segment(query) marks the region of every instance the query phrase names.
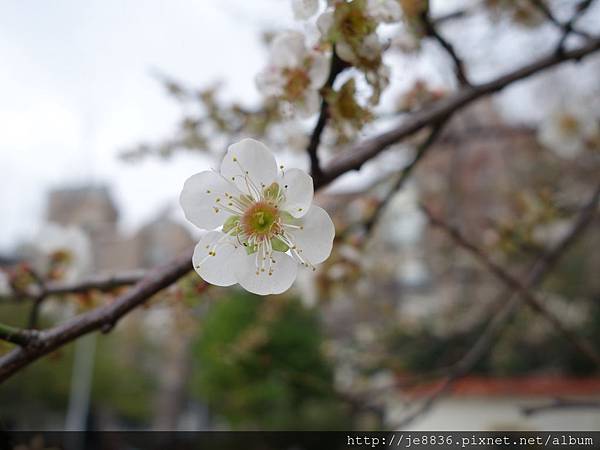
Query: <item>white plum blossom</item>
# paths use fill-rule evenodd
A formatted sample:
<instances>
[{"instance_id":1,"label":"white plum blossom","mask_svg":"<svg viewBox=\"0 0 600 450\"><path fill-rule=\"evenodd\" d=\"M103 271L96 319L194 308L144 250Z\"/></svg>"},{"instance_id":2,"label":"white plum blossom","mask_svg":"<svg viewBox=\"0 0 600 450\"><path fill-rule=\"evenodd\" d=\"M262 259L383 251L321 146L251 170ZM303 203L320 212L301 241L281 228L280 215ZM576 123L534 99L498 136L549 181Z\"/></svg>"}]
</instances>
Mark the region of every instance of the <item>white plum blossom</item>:
<instances>
[{"instance_id":1,"label":"white plum blossom","mask_svg":"<svg viewBox=\"0 0 600 450\"><path fill-rule=\"evenodd\" d=\"M337 43L336 50L339 56L345 61L354 63L357 59L357 56L368 61L374 61L380 57L383 48L377 34L375 33L371 33L364 38L359 48L353 49L346 41L341 40Z\"/></svg>"},{"instance_id":2,"label":"white plum blossom","mask_svg":"<svg viewBox=\"0 0 600 450\"><path fill-rule=\"evenodd\" d=\"M402 17L402 10L398 0L367 0L367 13L373 18L379 22L388 23L398 22Z\"/></svg>"},{"instance_id":3,"label":"white plum blossom","mask_svg":"<svg viewBox=\"0 0 600 450\"><path fill-rule=\"evenodd\" d=\"M307 117L317 112L319 108L319 90L327 80L329 72L329 58L323 53L306 47L303 33L292 31L288 31L280 34L273 39L270 50L270 56L268 65L256 78L257 87L265 97L274 97L285 101L295 106L302 116Z\"/></svg>"},{"instance_id":4,"label":"white plum blossom","mask_svg":"<svg viewBox=\"0 0 600 450\"><path fill-rule=\"evenodd\" d=\"M564 105L553 111L543 120L538 129L538 139L540 143L562 158L574 158L592 143L598 142L600 131L598 116L591 109L581 105Z\"/></svg>"},{"instance_id":5,"label":"white plum blossom","mask_svg":"<svg viewBox=\"0 0 600 450\"><path fill-rule=\"evenodd\" d=\"M416 53L421 47L421 41L414 33L409 30L401 30L403 31L398 33L391 39L391 48L399 50L400 52L409 54Z\"/></svg>"},{"instance_id":6,"label":"white plum blossom","mask_svg":"<svg viewBox=\"0 0 600 450\"><path fill-rule=\"evenodd\" d=\"M45 272L54 265L60 265L62 272L59 278L64 281L72 282L89 273L92 265L92 252L90 240L86 234L79 228L75 226L64 226L53 223L49 223L42 228L35 239L34 246L37 254L33 262L35 267L39 270Z\"/></svg>"},{"instance_id":7,"label":"white plum blossom","mask_svg":"<svg viewBox=\"0 0 600 450\"><path fill-rule=\"evenodd\" d=\"M334 24L334 14L332 9L328 9L318 16L316 23L317 27L322 36L327 36L330 32Z\"/></svg>"},{"instance_id":8,"label":"white plum blossom","mask_svg":"<svg viewBox=\"0 0 600 450\"><path fill-rule=\"evenodd\" d=\"M295 19L300 20L306 20L315 15L319 8L319 0L292 0L292 10L294 14Z\"/></svg>"},{"instance_id":9,"label":"white plum blossom","mask_svg":"<svg viewBox=\"0 0 600 450\"><path fill-rule=\"evenodd\" d=\"M272 152L261 142L251 139L244 139L230 146L221 164L220 172L206 171L195 174L185 182L180 198L180 202L187 219L202 230L207 230L197 245L193 257L193 265L198 274L207 282L219 286L230 286L238 283L246 290L259 295L278 294L290 288L296 277L299 264L314 270L316 265L327 259L331 253L335 231L333 223L325 210L312 204L313 196L313 179L300 169L283 170L283 166L278 167Z\"/></svg>"}]
</instances>

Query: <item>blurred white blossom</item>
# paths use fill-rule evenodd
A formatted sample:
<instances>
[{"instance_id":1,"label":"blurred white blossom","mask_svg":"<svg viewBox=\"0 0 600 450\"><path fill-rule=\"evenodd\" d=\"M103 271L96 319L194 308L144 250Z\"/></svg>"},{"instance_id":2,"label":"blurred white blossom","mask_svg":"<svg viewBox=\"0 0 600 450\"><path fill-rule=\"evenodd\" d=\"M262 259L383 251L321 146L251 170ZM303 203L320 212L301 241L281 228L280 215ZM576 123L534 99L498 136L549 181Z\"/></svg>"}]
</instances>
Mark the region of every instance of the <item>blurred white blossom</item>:
<instances>
[{"instance_id":1,"label":"blurred white blossom","mask_svg":"<svg viewBox=\"0 0 600 450\"><path fill-rule=\"evenodd\" d=\"M396 22L400 20L402 16L402 10L398 1L399 0L367 0L367 10L369 15L379 22L390 23Z\"/></svg>"},{"instance_id":2,"label":"blurred white blossom","mask_svg":"<svg viewBox=\"0 0 600 450\"><path fill-rule=\"evenodd\" d=\"M293 31L286 31L275 37L271 45L269 62L267 66L256 78L257 87L265 97L277 98L287 102L294 106L301 116L307 117L316 113L319 108L319 90L327 80L329 72L329 58L322 52L306 48L304 34Z\"/></svg>"},{"instance_id":3,"label":"blurred white blossom","mask_svg":"<svg viewBox=\"0 0 600 450\"><path fill-rule=\"evenodd\" d=\"M308 19L316 14L318 10L319 6L319 0L292 0L292 8L294 16L297 20L304 20Z\"/></svg>"},{"instance_id":4,"label":"blurred white blossom","mask_svg":"<svg viewBox=\"0 0 600 450\"><path fill-rule=\"evenodd\" d=\"M60 273L51 274L56 278L70 282L75 281L90 272L92 267L92 250L89 238L80 228L73 226L64 226L53 223L47 223L39 232L34 241L35 255L33 265L36 269L43 273L53 269L58 269Z\"/></svg>"},{"instance_id":5,"label":"blurred white blossom","mask_svg":"<svg viewBox=\"0 0 600 450\"><path fill-rule=\"evenodd\" d=\"M584 102L562 105L558 108L552 111L541 123L538 130L538 139L540 143L562 158L574 158L588 147L599 142L600 129L599 124L599 117L595 114L593 109L586 107Z\"/></svg>"}]
</instances>

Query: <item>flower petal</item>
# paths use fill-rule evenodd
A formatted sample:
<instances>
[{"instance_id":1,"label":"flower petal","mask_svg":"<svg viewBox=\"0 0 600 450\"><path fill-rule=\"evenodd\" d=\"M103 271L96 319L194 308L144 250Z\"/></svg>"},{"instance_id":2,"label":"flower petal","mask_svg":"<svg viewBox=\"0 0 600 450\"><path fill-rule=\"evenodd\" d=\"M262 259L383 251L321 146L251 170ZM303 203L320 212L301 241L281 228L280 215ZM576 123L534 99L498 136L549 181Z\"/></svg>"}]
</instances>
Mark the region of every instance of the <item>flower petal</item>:
<instances>
[{"instance_id":1,"label":"flower petal","mask_svg":"<svg viewBox=\"0 0 600 450\"><path fill-rule=\"evenodd\" d=\"M304 118L308 118L314 115L319 112L320 102L320 96L317 90L307 89L303 97L300 101L295 104L297 113L299 117Z\"/></svg>"},{"instance_id":2,"label":"flower petal","mask_svg":"<svg viewBox=\"0 0 600 450\"><path fill-rule=\"evenodd\" d=\"M260 295L279 294L284 292L290 288L296 277L298 269L298 264L293 258L284 253L278 252L274 252L272 257L275 261L271 269L272 273L270 276L266 270L257 274L256 263L256 254L246 255L239 257L236 261L234 270L239 283L243 288L250 292Z\"/></svg>"},{"instance_id":3,"label":"flower petal","mask_svg":"<svg viewBox=\"0 0 600 450\"><path fill-rule=\"evenodd\" d=\"M293 217L302 217L309 211L313 199L314 191L313 178L301 169L290 169L285 171L280 183L284 190L286 199L281 208L285 211L289 212Z\"/></svg>"},{"instance_id":4,"label":"flower petal","mask_svg":"<svg viewBox=\"0 0 600 450\"><path fill-rule=\"evenodd\" d=\"M231 267L234 260L245 254L236 244L234 239L219 231L210 231L203 236L196 246L194 252L192 260L194 268L199 275L208 283L219 286L230 286L237 283L237 279Z\"/></svg>"},{"instance_id":5,"label":"flower petal","mask_svg":"<svg viewBox=\"0 0 600 450\"><path fill-rule=\"evenodd\" d=\"M253 139L247 138L229 146L228 150L222 162L221 169L221 173L225 179L234 183L241 191L251 195L256 198L256 194L255 190L271 184L277 179L277 164L274 156L270 150L262 143Z\"/></svg>"},{"instance_id":6,"label":"flower petal","mask_svg":"<svg viewBox=\"0 0 600 450\"><path fill-rule=\"evenodd\" d=\"M353 48L345 41L345 40L341 39L337 41L335 49L339 57L343 60L347 62L352 63L356 60L356 56Z\"/></svg>"},{"instance_id":7,"label":"flower petal","mask_svg":"<svg viewBox=\"0 0 600 450\"><path fill-rule=\"evenodd\" d=\"M397 22L402 18L402 10L400 4L397 0L367 0L367 13L376 20L387 23Z\"/></svg>"},{"instance_id":8,"label":"flower petal","mask_svg":"<svg viewBox=\"0 0 600 450\"><path fill-rule=\"evenodd\" d=\"M328 78L329 74L329 64L330 66L329 58L324 54L320 52L311 52L311 65L308 73L310 80L310 84L311 88L315 89L320 89L326 82Z\"/></svg>"},{"instance_id":9,"label":"flower petal","mask_svg":"<svg viewBox=\"0 0 600 450\"><path fill-rule=\"evenodd\" d=\"M323 38L326 39L328 38L334 23L334 14L332 10L327 10L321 14L318 18L316 23L319 30Z\"/></svg>"},{"instance_id":10,"label":"flower petal","mask_svg":"<svg viewBox=\"0 0 600 450\"><path fill-rule=\"evenodd\" d=\"M313 16L317 12L319 5L319 0L292 0L292 8L294 15L295 19L300 20L304 20L308 19Z\"/></svg>"},{"instance_id":11,"label":"flower petal","mask_svg":"<svg viewBox=\"0 0 600 450\"><path fill-rule=\"evenodd\" d=\"M212 171L204 171L194 175L187 179L180 195L180 203L182 207L186 218L193 224L202 229L211 230L222 225L231 214L218 206L217 199L225 199L225 193L236 196L242 195L237 188L217 173Z\"/></svg>"},{"instance_id":12,"label":"flower petal","mask_svg":"<svg viewBox=\"0 0 600 450\"><path fill-rule=\"evenodd\" d=\"M277 35L273 40L270 51L270 61L272 65L282 68L292 68L301 66L306 55L306 50L304 36L302 33L294 31L287 31Z\"/></svg>"},{"instance_id":13,"label":"flower petal","mask_svg":"<svg viewBox=\"0 0 600 450\"><path fill-rule=\"evenodd\" d=\"M285 81L281 71L275 67L269 66L257 75L255 79L256 86L261 94L268 97L274 97L282 95L284 91Z\"/></svg>"},{"instance_id":14,"label":"flower petal","mask_svg":"<svg viewBox=\"0 0 600 450\"><path fill-rule=\"evenodd\" d=\"M305 216L301 220L302 229L285 230L292 236L297 249L301 251L300 255L312 264L318 264L326 260L330 255L333 245L333 240L335 236L335 228L333 223L327 212L323 209L317 206L313 205Z\"/></svg>"}]
</instances>

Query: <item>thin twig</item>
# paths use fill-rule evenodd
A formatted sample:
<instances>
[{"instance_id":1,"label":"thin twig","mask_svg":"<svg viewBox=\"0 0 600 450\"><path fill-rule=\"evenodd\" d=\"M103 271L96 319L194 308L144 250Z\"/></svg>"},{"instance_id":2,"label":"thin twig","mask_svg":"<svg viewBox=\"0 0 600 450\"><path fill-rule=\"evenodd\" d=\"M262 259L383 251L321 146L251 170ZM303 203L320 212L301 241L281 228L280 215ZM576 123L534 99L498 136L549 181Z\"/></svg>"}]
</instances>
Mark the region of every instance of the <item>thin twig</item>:
<instances>
[{"instance_id":1,"label":"thin twig","mask_svg":"<svg viewBox=\"0 0 600 450\"><path fill-rule=\"evenodd\" d=\"M21 346L29 345L38 337L38 333L32 330L27 330L21 329L4 324L0 324L0 339Z\"/></svg>"},{"instance_id":2,"label":"thin twig","mask_svg":"<svg viewBox=\"0 0 600 450\"><path fill-rule=\"evenodd\" d=\"M522 407L521 410L522 414L529 416L541 413L553 412L558 410L571 409L600 409L600 401L584 400L571 400L558 398L550 403L543 405L530 406Z\"/></svg>"},{"instance_id":3,"label":"thin twig","mask_svg":"<svg viewBox=\"0 0 600 450\"><path fill-rule=\"evenodd\" d=\"M326 82L321 91L322 96L319 116L306 150L310 159L310 170L313 178L319 178L322 174L318 153L322 133L329 117L329 106L324 96L325 92L331 88L336 78L348 65L342 60L338 56L334 49L332 53L328 80Z\"/></svg>"},{"instance_id":4,"label":"thin twig","mask_svg":"<svg viewBox=\"0 0 600 450\"><path fill-rule=\"evenodd\" d=\"M572 34L577 34L586 38L589 39L592 37L587 33L583 32L576 29L574 27L577 21L582 17L592 4L594 0L584 0L578 4L575 12L568 22L563 25L563 33L559 42L557 45L557 52L560 53L564 52L564 49L567 38Z\"/></svg>"},{"instance_id":5,"label":"thin twig","mask_svg":"<svg viewBox=\"0 0 600 450\"><path fill-rule=\"evenodd\" d=\"M399 125L388 131L358 143L350 148L341 156L324 169L322 177L315 179L315 187L320 187L329 183L341 175L351 171L360 169L364 163L375 157L389 146L440 120L450 114L463 108L472 102L484 96L500 91L507 86L561 63L572 60L580 60L590 54L600 50L600 37L591 40L577 49L567 50L561 54L552 54L495 79L489 82L465 89L438 101L432 104L429 108L414 114Z\"/></svg>"},{"instance_id":6,"label":"thin twig","mask_svg":"<svg viewBox=\"0 0 600 450\"><path fill-rule=\"evenodd\" d=\"M14 350L0 357L0 383L19 370L42 356L47 354L65 344L74 340L83 335L97 330L108 331L115 325L120 318L139 305L145 302L156 293L170 285L192 270L191 258L193 252L189 251L177 258L167 265L158 267L149 271L141 280L109 304L77 316L62 324L50 329L38 332L35 346L28 345Z\"/></svg>"},{"instance_id":7,"label":"thin twig","mask_svg":"<svg viewBox=\"0 0 600 450\"><path fill-rule=\"evenodd\" d=\"M600 49L600 38L595 38L580 48L545 57L485 84L469 88L436 103L429 109L415 115L410 119L392 130L359 143L352 147L345 158L341 158L333 163L323 172L322 176L314 178L315 189L319 189L343 174L359 168L390 145L414 133L419 130L439 121L477 99L500 90L513 83L568 60L578 60ZM72 341L85 334L100 329L109 330L117 321L135 307L145 302L153 295L185 275L191 270L191 249L188 253L166 265L154 269L112 303L76 317L56 327L41 332L38 339L39 345L20 348L12 351L0 358L0 383L25 366L65 344ZM540 264L541 269L536 267L533 273L542 276L552 262L552 255L548 255ZM569 247L570 242L566 242L564 246Z\"/></svg>"},{"instance_id":8,"label":"thin twig","mask_svg":"<svg viewBox=\"0 0 600 450\"><path fill-rule=\"evenodd\" d=\"M494 345L495 341L508 322L511 320L521 303L522 297L517 295L511 290L506 297L500 302L503 306L492 318L482 333L471 348L454 364L448 368L446 377L441 381L437 389L425 398L412 413L408 415L394 427L398 428L404 428L431 409L438 400L449 391L455 381L469 373ZM600 195L600 186L598 186L589 200L580 210L569 232L549 251L541 256L535 263L522 282L523 286L528 290L536 287L554 267L564 253L579 239L583 236L584 232L592 222L595 215Z\"/></svg>"},{"instance_id":9,"label":"thin twig","mask_svg":"<svg viewBox=\"0 0 600 450\"><path fill-rule=\"evenodd\" d=\"M454 70L458 81L461 86L472 86L466 74L463 60L459 57L454 48L454 46L441 35L429 14L429 9L427 9L421 14L421 19L424 26L424 30L426 35L435 39L451 58L454 65Z\"/></svg>"},{"instance_id":10,"label":"thin twig","mask_svg":"<svg viewBox=\"0 0 600 450\"><path fill-rule=\"evenodd\" d=\"M87 278L78 282L73 283L55 282L46 284L46 292L48 296L53 295L60 295L84 293L95 290L104 292L111 291L115 289L134 284L144 278L145 271L141 270L137 270L119 274L114 274L104 275Z\"/></svg>"},{"instance_id":11,"label":"thin twig","mask_svg":"<svg viewBox=\"0 0 600 450\"><path fill-rule=\"evenodd\" d=\"M447 120L444 120L439 123L434 125L429 135L417 148L415 156L411 162L403 168L397 180L389 190L385 196L379 203L374 211L367 221L363 225L364 230L367 235L371 233L383 212L395 194L401 190L415 168L428 152L440 134Z\"/></svg>"},{"instance_id":12,"label":"thin twig","mask_svg":"<svg viewBox=\"0 0 600 450\"><path fill-rule=\"evenodd\" d=\"M427 208L423 206L421 208L428 218L431 225L441 230L454 241L457 245L465 250L473 256L493 274L497 278L513 291L519 293L523 298L533 309L539 313L582 353L588 357L598 367L600 367L600 357L594 347L587 340L568 329L556 315L546 308L540 299L536 296L520 281L505 270L474 244L466 239L459 230L437 217Z\"/></svg>"}]
</instances>

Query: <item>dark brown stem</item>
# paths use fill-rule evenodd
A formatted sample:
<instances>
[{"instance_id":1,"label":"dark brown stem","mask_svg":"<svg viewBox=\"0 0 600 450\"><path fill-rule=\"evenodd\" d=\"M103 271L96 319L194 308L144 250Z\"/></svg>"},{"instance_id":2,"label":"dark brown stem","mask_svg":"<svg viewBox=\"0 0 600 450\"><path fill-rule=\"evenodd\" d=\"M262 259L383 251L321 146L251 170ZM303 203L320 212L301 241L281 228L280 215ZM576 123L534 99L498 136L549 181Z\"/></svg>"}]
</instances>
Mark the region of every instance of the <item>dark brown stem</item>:
<instances>
[{"instance_id":1,"label":"dark brown stem","mask_svg":"<svg viewBox=\"0 0 600 450\"><path fill-rule=\"evenodd\" d=\"M464 62L458 55L455 50L453 45L440 34L435 24L429 14L428 8L421 16L421 19L424 26L424 30L426 35L435 39L451 58L454 65L454 70L458 81L461 86L472 86L466 74Z\"/></svg>"},{"instance_id":2,"label":"dark brown stem","mask_svg":"<svg viewBox=\"0 0 600 450\"><path fill-rule=\"evenodd\" d=\"M319 179L322 175L322 170L320 164L318 153L318 149L320 144L322 133L326 125L329 115L329 106L324 96L327 90L331 89L336 78L348 65L342 60L338 56L334 49L332 54L329 75L328 79L321 91L322 98L321 103L319 116L316 124L311 136L307 150L310 160L310 169L313 179Z\"/></svg>"},{"instance_id":3,"label":"dark brown stem","mask_svg":"<svg viewBox=\"0 0 600 450\"><path fill-rule=\"evenodd\" d=\"M74 340L83 335L97 330L108 331L116 324L118 320L134 308L145 302L156 293L175 282L189 272L192 268L191 258L193 253L189 251L177 258L169 264L151 270L136 284L109 304L86 313L77 316L62 324L47 330L36 332L35 345L29 345L13 350L0 358L0 383L19 370L42 356L51 352L63 345Z\"/></svg>"},{"instance_id":4,"label":"dark brown stem","mask_svg":"<svg viewBox=\"0 0 600 450\"><path fill-rule=\"evenodd\" d=\"M324 169L323 176L315 180L315 187L320 187L329 183L341 175L350 171L360 169L363 164L376 156L389 146L463 108L472 102L484 96L500 91L507 86L566 61L579 60L600 49L600 38L595 38L579 48L566 51L561 54L552 54L495 79L489 82L465 89L453 95L434 103L431 107L423 111L416 113L399 125L389 131L355 144L341 157Z\"/></svg>"},{"instance_id":5,"label":"dark brown stem","mask_svg":"<svg viewBox=\"0 0 600 450\"><path fill-rule=\"evenodd\" d=\"M28 330L16 328L11 326L0 323L0 339L21 346L29 345L38 337L38 333L33 330Z\"/></svg>"},{"instance_id":6,"label":"dark brown stem","mask_svg":"<svg viewBox=\"0 0 600 450\"><path fill-rule=\"evenodd\" d=\"M0 383L22 368L41 357L87 333L100 329L106 331L110 330L119 319L137 306L147 301L150 297L179 279L191 270L191 260L192 250L164 266L153 269L112 303L76 317L51 329L40 331L35 344L13 350L0 358ZM594 38L582 47L545 57L485 84L468 88L434 104L431 108L416 114L407 121L392 130L369 139L357 144L350 149L347 156L336 161L325 170L322 175L314 178L315 190L323 187L341 175L350 171L359 169L365 162L376 156L390 145L426 127L439 122L452 113L459 110L475 100L498 91L515 82L528 77L565 61L578 60L600 49L600 38ZM545 273L560 256L565 249L557 248L555 254L550 253L533 269L531 277L524 284L527 288L535 277L542 277ZM562 245L566 248L578 237L572 234Z\"/></svg>"},{"instance_id":7,"label":"dark brown stem","mask_svg":"<svg viewBox=\"0 0 600 450\"><path fill-rule=\"evenodd\" d=\"M456 228L437 217L429 210L424 206L421 208L427 216L430 224L441 230L447 235L460 247L472 255L496 277L514 292L518 293L533 309L539 313L582 353L588 357L597 367L600 367L600 357L593 346L585 339L566 327L559 318L546 308L542 301L538 297L532 293L530 289L495 262L477 246L465 238Z\"/></svg>"},{"instance_id":8,"label":"dark brown stem","mask_svg":"<svg viewBox=\"0 0 600 450\"><path fill-rule=\"evenodd\" d=\"M447 375L442 379L436 390L426 397L416 408L401 421L393 426L396 428L404 428L428 411L433 407L437 400L449 391L455 381L469 373L476 365L491 349L500 333L510 321L521 304L522 298L511 289L505 298L501 299L501 309L492 318L472 347L464 354L462 358L446 370ZM538 259L522 282L524 289L534 289L554 267L564 253L579 239L583 236L584 232L592 222L595 215L600 195L600 186L598 186L588 202L580 210L568 234L553 248Z\"/></svg>"},{"instance_id":9,"label":"dark brown stem","mask_svg":"<svg viewBox=\"0 0 600 450\"><path fill-rule=\"evenodd\" d=\"M387 206L396 193L400 191L418 164L425 156L433 145L440 134L446 121L446 119L438 124L434 125L429 135L418 147L414 158L408 165L404 167L394 184L388 191L384 198L379 203L373 213L363 225L366 235L370 234Z\"/></svg>"},{"instance_id":10,"label":"dark brown stem","mask_svg":"<svg viewBox=\"0 0 600 450\"><path fill-rule=\"evenodd\" d=\"M587 401L583 400L571 400L558 398L548 404L525 407L521 408L521 411L524 415L529 416L536 414L550 412L567 409L600 409L600 401L595 401L591 400Z\"/></svg>"}]
</instances>

